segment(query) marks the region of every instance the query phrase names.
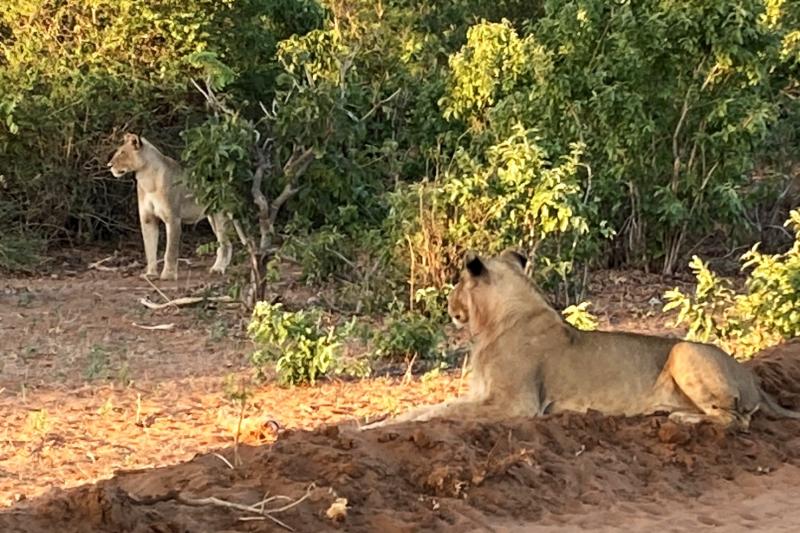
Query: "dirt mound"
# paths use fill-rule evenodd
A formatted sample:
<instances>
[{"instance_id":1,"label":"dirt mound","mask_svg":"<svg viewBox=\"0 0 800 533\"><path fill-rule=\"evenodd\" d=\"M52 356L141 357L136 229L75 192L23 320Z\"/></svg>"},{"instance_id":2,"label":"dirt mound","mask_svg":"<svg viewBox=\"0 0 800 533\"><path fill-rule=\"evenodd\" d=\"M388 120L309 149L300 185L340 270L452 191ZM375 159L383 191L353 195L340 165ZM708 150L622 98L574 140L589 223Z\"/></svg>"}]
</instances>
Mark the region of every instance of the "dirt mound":
<instances>
[{"instance_id":1,"label":"dirt mound","mask_svg":"<svg viewBox=\"0 0 800 533\"><path fill-rule=\"evenodd\" d=\"M187 463L158 469L119 473L114 479L65 491L59 490L0 515L1 531L132 532L282 531L277 522L241 520L254 514L222 505L222 501L251 505L270 495L277 496L265 508L290 507L273 516L297 531L345 530L350 531L488 530L539 529L566 524L614 527L610 512L631 517L651 515L680 530L669 507L705 501L720 513L716 517L697 511L694 526L718 525L731 513L724 507L737 505L776 483L790 488L800 481L800 421L755 418L750 434L728 433L710 425L679 426L662 417L619 418L590 413L515 420L494 424L459 421L442 421L363 433L345 425L285 433L269 447L245 447L239 451L243 466L232 470L226 463L236 461L232 449L200 456ZM769 389L788 407L800 407L800 343L792 343L765 354L751 364ZM327 514L339 497L347 500L346 516ZM742 523L759 518L739 511ZM635 529L635 519L625 529Z\"/></svg>"}]
</instances>

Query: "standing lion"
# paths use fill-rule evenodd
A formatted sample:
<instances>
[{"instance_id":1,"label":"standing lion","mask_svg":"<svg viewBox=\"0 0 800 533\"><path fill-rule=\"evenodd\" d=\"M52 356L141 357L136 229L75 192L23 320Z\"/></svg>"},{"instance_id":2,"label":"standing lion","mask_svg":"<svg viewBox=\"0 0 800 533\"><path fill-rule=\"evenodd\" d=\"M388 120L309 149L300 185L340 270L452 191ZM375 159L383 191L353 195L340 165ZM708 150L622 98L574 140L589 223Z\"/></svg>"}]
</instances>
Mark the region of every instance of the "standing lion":
<instances>
[{"instance_id":1,"label":"standing lion","mask_svg":"<svg viewBox=\"0 0 800 533\"><path fill-rule=\"evenodd\" d=\"M470 358L472 373L469 394L465 397L439 404L419 407L395 418L369 425L365 429L406 421L422 421L437 417L498 419L503 417L532 416L569 411L586 412L589 408L610 415L639 415L667 411L671 419L691 423L706 420L723 425L746 429L753 413L760 409L770 416L800 419L800 413L783 408L762 390L756 376L730 356L714 346L675 339L626 333L578 330L569 325L545 300L524 273L526 258L514 252L509 251L488 260L471 254L467 256L462 274L448 301L448 311L456 324L467 327L475 342Z\"/></svg>"},{"instance_id":2,"label":"standing lion","mask_svg":"<svg viewBox=\"0 0 800 533\"><path fill-rule=\"evenodd\" d=\"M182 169L176 161L164 155L153 145L141 136L128 133L108 164L109 169L116 178L131 172L136 174L138 209L147 265L144 276L149 278L157 276L157 254L159 235L158 220L166 225L166 246L163 269L159 278L177 280L177 267L182 224L193 224L207 216L218 242L216 260L211 268L211 272L224 273L230 262L232 254L232 246L226 234L226 218L223 212L207 215L205 208L199 205L194 196L182 181Z\"/></svg>"}]
</instances>

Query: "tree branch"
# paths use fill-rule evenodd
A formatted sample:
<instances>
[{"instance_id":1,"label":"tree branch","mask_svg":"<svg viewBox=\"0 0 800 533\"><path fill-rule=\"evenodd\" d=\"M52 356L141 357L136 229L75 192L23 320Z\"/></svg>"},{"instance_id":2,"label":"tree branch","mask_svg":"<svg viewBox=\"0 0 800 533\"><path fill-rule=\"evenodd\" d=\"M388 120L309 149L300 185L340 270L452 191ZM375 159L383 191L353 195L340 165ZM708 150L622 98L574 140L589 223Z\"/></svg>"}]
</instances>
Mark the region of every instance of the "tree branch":
<instances>
[{"instance_id":1,"label":"tree branch","mask_svg":"<svg viewBox=\"0 0 800 533\"><path fill-rule=\"evenodd\" d=\"M216 113L221 112L228 115L234 115L234 112L225 105L213 91L207 78L205 81L205 90L193 79L190 80L195 87L204 97L210 108Z\"/></svg>"},{"instance_id":2,"label":"tree branch","mask_svg":"<svg viewBox=\"0 0 800 533\"><path fill-rule=\"evenodd\" d=\"M293 151L292 155L282 168L283 173L287 181L282 191L271 203L266 210L269 227L271 233L278 215L281 208L288 200L299 192L300 188L295 186L297 179L303 175L314 158L314 153L313 148L304 149L296 147ZM262 240L265 249L270 245ZM260 215L264 212L259 203Z\"/></svg>"},{"instance_id":3,"label":"tree branch","mask_svg":"<svg viewBox=\"0 0 800 533\"><path fill-rule=\"evenodd\" d=\"M260 237L258 250L260 254L264 254L271 244L272 225L273 221L270 210L270 205L262 190L262 185L264 173L272 168L271 162L264 153L264 150L269 143L265 141L263 147L256 147L257 165L253 178L251 189L253 200L258 209L258 220Z\"/></svg>"},{"instance_id":4,"label":"tree branch","mask_svg":"<svg viewBox=\"0 0 800 533\"><path fill-rule=\"evenodd\" d=\"M282 170L284 175L289 176L290 181L303 174L308 166L314 158L313 148L308 148L304 150L296 146L291 156L287 162L284 165Z\"/></svg>"},{"instance_id":5,"label":"tree branch","mask_svg":"<svg viewBox=\"0 0 800 533\"><path fill-rule=\"evenodd\" d=\"M291 179L284 187L284 188L277 198L272 202L270 207L269 222L271 227L273 227L281 207L292 197L300 191L300 187L294 187L294 179Z\"/></svg>"},{"instance_id":6,"label":"tree branch","mask_svg":"<svg viewBox=\"0 0 800 533\"><path fill-rule=\"evenodd\" d=\"M677 192L678 181L680 173L681 163L681 159L679 147L679 136L689 110L689 98L691 93L692 87L690 86L686 93L683 101L681 114L672 137L673 163L673 171L672 186L673 192Z\"/></svg>"},{"instance_id":7,"label":"tree branch","mask_svg":"<svg viewBox=\"0 0 800 533\"><path fill-rule=\"evenodd\" d=\"M386 98L378 102L364 115L358 121L363 122L368 119L371 115L375 113L379 107L389 102L397 96L401 91L400 87L396 91Z\"/></svg>"}]
</instances>

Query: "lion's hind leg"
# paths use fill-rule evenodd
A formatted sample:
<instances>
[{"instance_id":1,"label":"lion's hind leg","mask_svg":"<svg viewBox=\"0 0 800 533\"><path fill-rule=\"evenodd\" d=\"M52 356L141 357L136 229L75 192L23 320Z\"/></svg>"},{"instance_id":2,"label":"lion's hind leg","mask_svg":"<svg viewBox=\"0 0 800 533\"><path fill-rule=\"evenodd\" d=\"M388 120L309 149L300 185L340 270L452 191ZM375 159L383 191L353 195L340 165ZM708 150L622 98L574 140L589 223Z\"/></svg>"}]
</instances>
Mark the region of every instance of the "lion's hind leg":
<instances>
[{"instance_id":1,"label":"lion's hind leg","mask_svg":"<svg viewBox=\"0 0 800 533\"><path fill-rule=\"evenodd\" d=\"M736 378L743 378L748 376L737 376L736 363L725 353L713 346L686 342L682 342L675 345L671 351L665 368L680 392L688 399L687 408L674 410L670 415L670 419L685 423L694 423L709 421L726 427L733 426L746 430L749 426L750 418L757 410L759 405L758 398L753 396L747 387L741 385Z\"/></svg>"},{"instance_id":2,"label":"lion's hind leg","mask_svg":"<svg viewBox=\"0 0 800 533\"><path fill-rule=\"evenodd\" d=\"M216 259L213 265L210 269L210 272L215 273L224 274L231 261L232 253L232 246L226 230L227 223L227 219L225 215L221 213L216 213L208 216L208 220L217 239L218 245L216 255Z\"/></svg>"}]
</instances>

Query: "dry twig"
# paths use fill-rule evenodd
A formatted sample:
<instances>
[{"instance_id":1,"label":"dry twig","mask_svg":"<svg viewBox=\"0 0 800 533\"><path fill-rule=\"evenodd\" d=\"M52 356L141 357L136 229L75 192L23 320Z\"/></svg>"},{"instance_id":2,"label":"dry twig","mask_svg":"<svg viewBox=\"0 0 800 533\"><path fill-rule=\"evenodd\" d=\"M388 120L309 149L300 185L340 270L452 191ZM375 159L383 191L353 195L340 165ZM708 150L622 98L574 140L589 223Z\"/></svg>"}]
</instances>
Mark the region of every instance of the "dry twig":
<instances>
[{"instance_id":1,"label":"dry twig","mask_svg":"<svg viewBox=\"0 0 800 533\"><path fill-rule=\"evenodd\" d=\"M142 277L168 304L171 302L171 299L163 292L146 276L142 276Z\"/></svg>"},{"instance_id":2,"label":"dry twig","mask_svg":"<svg viewBox=\"0 0 800 533\"><path fill-rule=\"evenodd\" d=\"M410 361L404 374L403 378L401 382L404 386L405 385L411 382L412 376L413 366L415 362L417 357L417 353L415 353Z\"/></svg>"},{"instance_id":3,"label":"dry twig","mask_svg":"<svg viewBox=\"0 0 800 533\"><path fill-rule=\"evenodd\" d=\"M135 327L146 330L161 330L165 331L174 329L175 325L174 323L170 323L153 325L147 326L149 325L142 325L135 323L137 322L132 322L132 325Z\"/></svg>"},{"instance_id":4,"label":"dry twig","mask_svg":"<svg viewBox=\"0 0 800 533\"><path fill-rule=\"evenodd\" d=\"M168 301L162 304L158 304L153 302L147 298L140 298L139 302L150 309L157 310L172 306L174 307L189 306L205 302L228 303L235 303L235 300L227 296L219 296L217 297L183 297Z\"/></svg>"},{"instance_id":5,"label":"dry twig","mask_svg":"<svg viewBox=\"0 0 800 533\"><path fill-rule=\"evenodd\" d=\"M280 507L269 509L264 508L266 503L280 499L290 500L290 498L285 496L273 496L265 499L252 505L248 505L231 502L214 497L202 498L197 499L193 498L189 498L178 494L175 499L182 504L193 506L204 506L211 505L233 509L255 515L251 516L240 517L239 521L263 520L267 519L272 521L276 524L290 531L295 531L292 527L272 515L278 513L286 511L300 504L310 496L316 486L312 483L307 489L303 496Z\"/></svg>"},{"instance_id":6,"label":"dry twig","mask_svg":"<svg viewBox=\"0 0 800 533\"><path fill-rule=\"evenodd\" d=\"M225 457L218 453L212 453L212 455L218 458L228 467L232 470L234 470L234 467Z\"/></svg>"},{"instance_id":7,"label":"dry twig","mask_svg":"<svg viewBox=\"0 0 800 533\"><path fill-rule=\"evenodd\" d=\"M118 254L116 252L110 256L106 257L102 259L91 263L87 266L87 270L92 270L92 269L104 271L113 271L117 270L117 267L109 267L103 266L105 263L116 258Z\"/></svg>"},{"instance_id":8,"label":"dry twig","mask_svg":"<svg viewBox=\"0 0 800 533\"><path fill-rule=\"evenodd\" d=\"M112 255L91 263L87 266L87 270L94 270L106 272L128 271L138 267L141 265L136 261L124 266L105 266L105 263L118 258L120 253L115 252Z\"/></svg>"}]
</instances>

